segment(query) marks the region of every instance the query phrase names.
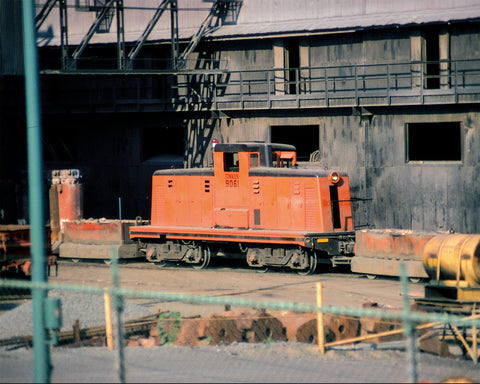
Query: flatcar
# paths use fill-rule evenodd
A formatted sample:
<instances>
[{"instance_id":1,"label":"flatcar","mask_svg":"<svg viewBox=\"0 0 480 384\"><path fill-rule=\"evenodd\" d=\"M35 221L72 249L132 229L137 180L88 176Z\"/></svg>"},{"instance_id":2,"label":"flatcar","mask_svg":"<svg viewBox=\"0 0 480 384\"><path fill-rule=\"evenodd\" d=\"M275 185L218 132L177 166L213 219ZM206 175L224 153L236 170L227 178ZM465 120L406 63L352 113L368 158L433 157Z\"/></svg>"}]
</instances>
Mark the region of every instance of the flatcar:
<instances>
[{"instance_id":1,"label":"flatcar","mask_svg":"<svg viewBox=\"0 0 480 384\"><path fill-rule=\"evenodd\" d=\"M147 260L159 264L171 262L187 263L198 269L206 268L214 257L243 258L249 266L262 271L272 267L289 268L302 275L312 274L320 263L335 265L349 264L354 251L355 238L348 175L337 171L330 172L309 167L300 167L296 160L296 149L293 145L255 142L219 143L213 147L213 166L204 168L159 170L154 172L152 179L151 219L149 225L130 226L130 238L138 243L140 248L144 250Z\"/></svg>"},{"instance_id":2,"label":"flatcar","mask_svg":"<svg viewBox=\"0 0 480 384\"><path fill-rule=\"evenodd\" d=\"M30 233L31 229L29 224L0 224L0 278L15 278L19 279L30 278L32 273L32 263L30 247L31 247ZM51 268L54 267L55 274L58 272L57 257L52 254L50 243L50 226L45 226L45 230L46 246L45 248L47 273L50 277Z\"/></svg>"}]
</instances>

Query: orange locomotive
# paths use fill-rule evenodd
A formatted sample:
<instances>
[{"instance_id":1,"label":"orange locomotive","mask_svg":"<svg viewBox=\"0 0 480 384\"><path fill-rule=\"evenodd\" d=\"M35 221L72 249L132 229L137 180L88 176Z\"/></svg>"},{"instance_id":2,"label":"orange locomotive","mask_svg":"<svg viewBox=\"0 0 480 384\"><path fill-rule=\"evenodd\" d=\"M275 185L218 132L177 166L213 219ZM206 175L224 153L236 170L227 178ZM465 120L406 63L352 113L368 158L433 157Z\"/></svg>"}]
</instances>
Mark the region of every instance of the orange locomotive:
<instances>
[{"instance_id":1,"label":"orange locomotive","mask_svg":"<svg viewBox=\"0 0 480 384\"><path fill-rule=\"evenodd\" d=\"M176 169L155 171L152 180L152 208L150 225L130 227L130 238L139 242L149 261L159 263L173 261L190 263L196 268L206 268L212 257L244 257L249 266L264 269L271 267L287 267L306 275L314 272L318 262L338 264L349 264L353 255L355 234L353 225L348 177L335 171L330 173L312 168L299 168L296 164L296 149L292 145L250 142L230 144L216 144L214 148L214 168Z\"/></svg>"}]
</instances>

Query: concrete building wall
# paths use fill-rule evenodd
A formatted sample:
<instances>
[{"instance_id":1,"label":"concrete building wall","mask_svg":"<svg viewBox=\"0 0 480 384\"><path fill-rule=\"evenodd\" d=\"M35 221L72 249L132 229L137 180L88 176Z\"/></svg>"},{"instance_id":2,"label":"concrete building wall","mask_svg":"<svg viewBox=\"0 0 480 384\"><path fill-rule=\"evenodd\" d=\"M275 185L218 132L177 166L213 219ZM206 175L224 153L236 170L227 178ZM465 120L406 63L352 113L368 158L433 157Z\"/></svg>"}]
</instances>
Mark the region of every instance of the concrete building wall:
<instances>
[{"instance_id":1,"label":"concrete building wall","mask_svg":"<svg viewBox=\"0 0 480 384\"><path fill-rule=\"evenodd\" d=\"M459 232L477 233L480 229L478 196L480 189L474 181L479 175L480 152L478 148L480 117L474 106L412 106L368 109L364 116L346 109L263 112L233 113L228 125L225 119L216 127L215 137L221 141L232 142L243 140L270 140L271 126L288 125L292 126L292 137L298 132L297 127L315 125L319 126L319 168L345 170L350 176L355 212L355 223L358 228L366 226L380 228L390 227L410 229L443 230L453 229ZM352 67L347 68L343 66L359 63L406 62L425 59L423 51L425 43L422 28L409 28L398 31L390 30L357 32L343 35L317 36L307 38L309 63L313 66L338 65L338 75L349 75ZM460 125L461 157L460 161L410 161L408 157L407 124L437 123L442 124L451 122ZM438 51L441 59L477 58L480 35L477 25L466 24L438 28ZM251 68L272 65L276 68L282 63L285 42L271 39L273 55L253 55L250 47L248 55L242 56L242 66ZM240 68L234 51L221 51L222 58ZM435 146L436 137L432 136L428 145ZM468 52L471 43L473 52ZM284 71L279 71L279 76L283 76Z\"/></svg>"},{"instance_id":2,"label":"concrete building wall","mask_svg":"<svg viewBox=\"0 0 480 384\"><path fill-rule=\"evenodd\" d=\"M80 169L84 175L85 195L85 213L86 217L132 218L138 215L148 219L151 176L155 169L185 163L191 166L211 165L211 140L215 138L222 142L253 140L271 141L277 127L291 127L291 136L283 135L285 142L298 140L298 135L304 141L310 141L318 151L318 160L307 165L347 172L350 177L356 227L397 228L435 230L452 228L459 232L480 233L480 186L476 181L480 175L480 115L476 104L446 103L440 106L422 106L415 104L394 107L350 108L251 108L210 111L208 103L203 110L168 112L162 110L128 113L122 110L125 105L116 101L135 100L136 96L148 101L196 93L201 96L209 91L203 87L201 72L192 77L189 89L172 91L173 77L136 78L133 72L127 78L121 75L78 77L72 74L44 84L42 103L57 106L44 116L44 128L53 140L62 131L69 133L64 139L70 142L71 157L56 158L46 152L45 172L62 167ZM338 66L332 71L340 77L352 75L356 65L403 62L402 70L425 72L424 66L408 62L425 59L425 25L394 28L355 28L328 34L315 32L310 24L308 34L283 32L281 36L256 38L250 29L246 39L224 35L201 42L190 59L191 69L211 69L212 59L226 63L229 71L244 71L241 75L253 82L256 76L264 76L264 71L252 72L248 70L276 69L273 96L294 95L298 92L307 94L323 84L310 82L306 88L292 89L285 86L295 54L302 69L301 78L322 74L322 68L316 73L310 68ZM2 145L2 165L15 158L16 169L4 167L0 170L0 209L13 209L8 218L26 218L25 157L26 147L19 129L25 125L21 107L14 113L2 106L1 141L12 145ZM411 161L408 156L408 124L453 123L460 129L460 159L452 161ZM454 60L480 58L480 28L478 22L438 24L438 58ZM347 2L361 8L342 9L336 1L328 1L330 16L337 18L358 14L373 18L385 2L373 1ZM164 141L181 136L185 143L184 151L169 157L146 156L148 141L164 145ZM246 24L269 20L281 2L263 3L252 19L238 19ZM76 12L70 20L75 33L71 43L79 42L94 15L90 12L88 22L74 22L85 15ZM166 43L145 47L141 58L165 58L169 51ZM99 52L107 48L114 52L115 39L102 34L92 42L100 44L88 52ZM473 69L474 63L464 62L454 67L439 67L442 72ZM39 53L50 58L60 58L54 44ZM10 74L18 67L12 59L8 68L1 61L3 74ZM439 85L439 91L463 79L459 76ZM55 32L58 14L52 13L45 28L51 24ZM225 90L240 93L229 84L229 73L225 72ZM68 97L78 102L77 109L63 103ZM307 1L302 1L298 12L305 18ZM425 14L431 9L423 3L419 10ZM0 0L0 8L4 9L11 1ZM137 20L138 33L146 26ZM252 85L251 92L266 90ZM256 7L251 0L247 6L250 11ZM435 136L431 136L430 146L435 146ZM318 15L306 18L314 23ZM202 18L197 15L194 22L200 23ZM402 3L390 2L400 9ZM407 1L413 9L416 1ZM95 103L95 115L89 111ZM414 87L424 86L419 80ZM471 6L472 0L461 3ZM431 2L433 8L441 2ZM53 41L59 37L54 33Z\"/></svg>"},{"instance_id":3,"label":"concrete building wall","mask_svg":"<svg viewBox=\"0 0 480 384\"><path fill-rule=\"evenodd\" d=\"M476 233L480 231L478 196L480 192L480 187L476 181L480 175L478 143L480 139L480 115L474 108L453 113L444 111L440 108L429 109L419 108L395 109L375 109L372 116L354 116L346 112L334 114L328 113L309 112L301 114L289 112L277 113L273 116L241 116L232 118L227 125L226 119L221 121L213 134L220 142L233 142L245 140L261 140L270 141L271 126L292 126L292 136L305 126L318 126L320 156L318 164L301 164L329 170L346 171L350 178L354 210L354 222L357 228L367 227L380 228L388 227L421 230L446 230L453 229L458 232ZM454 122L460 124L462 153L462 161L409 161L406 157L406 129L408 123L436 123ZM435 137L431 137L429 145L436 146ZM210 159L210 152L205 158Z\"/></svg>"},{"instance_id":4,"label":"concrete building wall","mask_svg":"<svg viewBox=\"0 0 480 384\"><path fill-rule=\"evenodd\" d=\"M321 137L321 164L327 167L343 166L351 176L352 195L362 199L370 199L358 204L356 219L357 225L367 224L377 228L389 227L411 229L432 229L447 230L451 228L459 232L478 232L480 227L476 217L479 212L477 197L480 191L474 180L478 176L479 168L474 164L479 161L477 151L471 151L472 146L478 145L479 135L480 115L473 110L455 113L444 112L437 108L428 110L421 109L405 110L381 110L375 111L371 121L357 117L333 118L327 119ZM463 152L461 161L406 161L406 124L413 122L460 122ZM428 145L436 146L436 138L432 136Z\"/></svg>"}]
</instances>

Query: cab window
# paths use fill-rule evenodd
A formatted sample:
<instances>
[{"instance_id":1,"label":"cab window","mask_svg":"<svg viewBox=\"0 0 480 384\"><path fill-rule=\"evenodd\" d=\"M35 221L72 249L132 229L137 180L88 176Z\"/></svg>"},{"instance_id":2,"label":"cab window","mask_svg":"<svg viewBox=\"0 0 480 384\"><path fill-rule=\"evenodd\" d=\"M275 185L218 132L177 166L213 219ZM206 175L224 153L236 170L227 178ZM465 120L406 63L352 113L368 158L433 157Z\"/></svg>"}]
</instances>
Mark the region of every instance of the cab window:
<instances>
[{"instance_id":1,"label":"cab window","mask_svg":"<svg viewBox=\"0 0 480 384\"><path fill-rule=\"evenodd\" d=\"M258 167L259 165L259 153L251 153L250 156L250 166L251 168Z\"/></svg>"},{"instance_id":2,"label":"cab window","mask_svg":"<svg viewBox=\"0 0 480 384\"><path fill-rule=\"evenodd\" d=\"M238 172L239 170L238 154L237 152L229 153L225 152L224 155L224 171L227 172Z\"/></svg>"}]
</instances>

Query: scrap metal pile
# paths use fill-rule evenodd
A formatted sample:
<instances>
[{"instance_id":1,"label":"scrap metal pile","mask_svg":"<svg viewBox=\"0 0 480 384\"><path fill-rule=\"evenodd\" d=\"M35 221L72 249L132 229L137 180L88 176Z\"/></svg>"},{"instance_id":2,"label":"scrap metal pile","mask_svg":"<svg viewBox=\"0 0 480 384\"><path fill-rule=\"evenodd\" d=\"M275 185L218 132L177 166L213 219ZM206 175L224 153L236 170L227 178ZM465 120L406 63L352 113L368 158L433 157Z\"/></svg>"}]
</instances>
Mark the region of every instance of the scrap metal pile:
<instances>
[{"instance_id":1,"label":"scrap metal pile","mask_svg":"<svg viewBox=\"0 0 480 384\"><path fill-rule=\"evenodd\" d=\"M178 313L167 312L159 315L163 319L152 326L148 335L131 337L126 346L148 346L170 344L182 346L218 345L244 342L248 343L283 342L304 343L317 345L318 341L318 314L314 312L309 313L289 311L268 312L263 309L229 310L204 317L179 318ZM375 318L353 317L337 315L323 314L323 330L325 337L325 347L333 347L338 345L351 346L361 343L370 344L403 340L403 331L401 322ZM419 332L419 340L420 350L445 357L451 356L447 344L439 339L438 332L426 328ZM364 303L365 307L377 307L376 303Z\"/></svg>"},{"instance_id":2,"label":"scrap metal pile","mask_svg":"<svg viewBox=\"0 0 480 384\"><path fill-rule=\"evenodd\" d=\"M167 311L130 320L124 323L123 335L126 347L149 347L166 345L189 346L204 346L225 345L237 343L257 343L280 342L303 343L315 345L318 343L318 314L314 312L304 312L284 311L268 312L263 309L241 309L231 310L227 307L225 311L206 316L181 317L180 313ZM376 318L351 317L323 314L323 328L326 348L358 348L359 346L376 348L381 342L398 348L403 342L403 330L401 322ZM91 328L82 328L78 320L72 324L72 330L59 332L59 346L66 347L95 346L107 346L107 334L105 325ZM452 357L447 344L440 339L438 331L428 324L418 327L419 350L444 357ZM0 345L16 347L23 346L31 346L32 340L28 335L0 341ZM378 307L376 303L365 303L363 307Z\"/></svg>"}]
</instances>

